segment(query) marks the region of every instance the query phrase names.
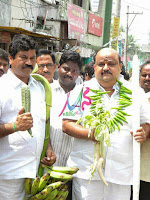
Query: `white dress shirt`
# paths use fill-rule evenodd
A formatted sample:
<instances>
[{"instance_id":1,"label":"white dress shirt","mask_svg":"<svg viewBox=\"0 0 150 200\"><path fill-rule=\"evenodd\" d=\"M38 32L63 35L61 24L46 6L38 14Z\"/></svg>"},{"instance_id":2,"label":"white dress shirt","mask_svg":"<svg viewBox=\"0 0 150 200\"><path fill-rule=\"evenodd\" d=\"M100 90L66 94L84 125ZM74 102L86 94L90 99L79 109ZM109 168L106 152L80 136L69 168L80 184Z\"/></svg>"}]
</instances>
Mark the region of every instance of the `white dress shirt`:
<instances>
[{"instance_id":1,"label":"white dress shirt","mask_svg":"<svg viewBox=\"0 0 150 200\"><path fill-rule=\"evenodd\" d=\"M106 181L122 185L131 185L132 183L133 158L132 149L132 144L133 136L129 133L132 129L132 116L126 116L126 120L128 121L128 124L124 123L122 127L120 124L120 133L117 128L117 126L115 131L110 136L111 147L105 147L106 156L105 161L105 167L104 174ZM94 148L93 141L81 139L74 138L72 150L67 163L68 166L76 166L80 169L75 175L76 177L84 179L90 179L91 174L90 173L90 167L93 162L94 154ZM82 88L83 88L82 99L81 108L82 106L83 117L90 113L89 112L90 108L88 96L93 95L93 94L90 90L89 94L84 92L88 89L86 88L97 89L101 89L102 91L106 91L99 85L95 77L89 81L84 82L84 87L81 86L76 90L71 91L69 98L70 106L78 98ZM117 105L119 96L119 86L117 82L113 87L115 90L110 98L106 93L101 97L104 107L104 108L108 109ZM146 99L144 99L142 90L140 90L138 99L140 106L140 123L142 124L147 122L150 123L150 114L147 108L147 103ZM71 112L75 114L71 116L63 116L63 118L67 118L74 119L78 120L82 114L80 112L78 107ZM121 78L121 80L126 88L131 89L130 83ZM125 112L132 115L132 105L125 108ZM92 180L99 180L99 176L96 170ZM64 113L67 113L67 107ZM111 112L115 112L115 109L111 111Z\"/></svg>"},{"instance_id":2,"label":"white dress shirt","mask_svg":"<svg viewBox=\"0 0 150 200\"><path fill-rule=\"evenodd\" d=\"M36 81L30 76L28 85L30 89L31 97L31 112L33 119L33 127L31 128L33 136L32 138L27 131L18 131L0 139L0 179L16 179L29 177L30 178L35 178L37 172L41 154L43 147L45 132L46 109L45 102L45 92L44 88L40 83ZM8 69L8 73L2 76L0 80L0 124L11 123L16 121L18 111L22 108L21 97L21 88L25 83L19 79Z\"/></svg>"}]
</instances>

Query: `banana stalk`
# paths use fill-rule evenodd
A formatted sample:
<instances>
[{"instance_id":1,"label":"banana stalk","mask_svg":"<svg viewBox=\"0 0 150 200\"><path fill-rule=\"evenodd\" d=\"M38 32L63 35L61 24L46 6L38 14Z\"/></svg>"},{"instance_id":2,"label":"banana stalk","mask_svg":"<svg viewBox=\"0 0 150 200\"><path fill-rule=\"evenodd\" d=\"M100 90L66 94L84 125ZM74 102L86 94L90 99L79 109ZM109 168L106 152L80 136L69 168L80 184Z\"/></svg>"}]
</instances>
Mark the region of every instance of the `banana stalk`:
<instances>
[{"instance_id":1,"label":"banana stalk","mask_svg":"<svg viewBox=\"0 0 150 200\"><path fill-rule=\"evenodd\" d=\"M32 77L36 80L41 82L41 83L44 87L45 91L45 95L46 109L46 119L45 136L43 150L42 149L41 158L39 159L43 159L46 155L46 153L48 146L49 139L50 127L50 115L51 99L51 88L49 83L46 78L45 78L42 76L38 74L31 74ZM38 170L38 174L41 178L42 177L44 170L44 169L40 164Z\"/></svg>"}]
</instances>

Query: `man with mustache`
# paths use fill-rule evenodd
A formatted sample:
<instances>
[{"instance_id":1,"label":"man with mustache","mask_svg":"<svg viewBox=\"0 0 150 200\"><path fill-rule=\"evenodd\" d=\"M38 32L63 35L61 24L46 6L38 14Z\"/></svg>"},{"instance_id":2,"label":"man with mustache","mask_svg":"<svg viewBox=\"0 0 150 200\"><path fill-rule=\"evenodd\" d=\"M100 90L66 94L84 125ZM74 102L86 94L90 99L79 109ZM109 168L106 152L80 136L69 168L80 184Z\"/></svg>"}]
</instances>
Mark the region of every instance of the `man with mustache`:
<instances>
[{"instance_id":1,"label":"man with mustache","mask_svg":"<svg viewBox=\"0 0 150 200\"><path fill-rule=\"evenodd\" d=\"M150 139L147 139L141 146L141 173L140 190L140 199L145 200L149 200L150 194L150 169ZM148 99L148 100L150 104L150 60L147 60L145 63L140 66L140 85L144 90Z\"/></svg>"},{"instance_id":2,"label":"man with mustache","mask_svg":"<svg viewBox=\"0 0 150 200\"><path fill-rule=\"evenodd\" d=\"M37 53L37 57L36 61L38 66L38 69L36 73L37 73L43 76L48 80L51 85L52 82L53 84L55 80L53 78L56 67L55 60L55 55L50 52L49 50L45 49L39 49Z\"/></svg>"},{"instance_id":3,"label":"man with mustache","mask_svg":"<svg viewBox=\"0 0 150 200\"><path fill-rule=\"evenodd\" d=\"M133 157L132 152L133 138L138 142L142 143L149 137L150 123L150 114L147 108L148 103L143 95L143 91L139 90L139 96L138 100L140 105L140 126L133 137L132 132L132 104L128 104L124 105L125 101L123 97L128 99L128 103L132 95L124 92L132 90L132 84L125 80L122 75L120 75L122 64L118 52L110 48L103 48L97 53L94 66L95 72L95 77L88 81L84 82L84 85L79 86L69 93L69 105L73 105L74 102L78 102L72 113L67 112L68 108L67 106L63 113L63 129L64 133L74 137L74 140L71 153L67 162L67 166L74 166L79 168L78 172L74 175L73 184L73 196L72 200L120 200L130 200L132 180L133 176ZM97 167L91 182L91 168L94 158L96 159L99 165L97 165L98 170L104 157L105 166L102 170L106 181L101 176L101 180L98 174ZM95 150L93 143L97 142L95 138L98 135L100 143L101 155L99 155L100 150ZM119 123L122 117L116 118L121 109L121 111L127 122L123 121ZM110 123L112 119L114 123L118 120L120 130L117 123L113 124L114 129ZM105 138L104 145L102 141L103 136ZM81 123L76 123L79 118ZM104 150L105 152L105 156L102 155ZM123 107L118 107L121 103ZM98 155L93 153L97 151ZM75 112L75 116L71 114ZM85 124L86 120L89 124ZM81 120L81 117L86 117ZM105 145L110 143L110 145ZM106 180L108 184L107 187Z\"/></svg>"},{"instance_id":4,"label":"man with mustache","mask_svg":"<svg viewBox=\"0 0 150 200\"><path fill-rule=\"evenodd\" d=\"M75 88L77 84L76 81L80 73L82 65L82 60L81 56L76 52L71 50L67 50L65 51L64 51L60 59L58 69L58 79L55 83L51 85L52 93L52 103L50 123L51 127L50 133L51 143L53 149L56 155L56 161L55 166L66 166L66 163L72 147L72 140L73 138L68 135L63 133L62 128L62 118L61 114L60 114L63 108L63 107L67 100L67 96L66 95L67 93ZM72 199L70 194L69 193L68 199Z\"/></svg>"},{"instance_id":5,"label":"man with mustache","mask_svg":"<svg viewBox=\"0 0 150 200\"><path fill-rule=\"evenodd\" d=\"M1 92L0 101L0 199L10 200L20 200L24 199L25 193L24 188L24 184L25 178L35 178L37 174L41 153L43 148L45 133L46 110L45 99L45 91L43 85L30 76L31 73L34 68L36 61L36 43L31 37L21 34L19 35L15 35L9 47L9 60L11 67L5 75L0 78L0 94ZM21 88L27 84L30 90L31 102L31 112L24 113L24 107L22 107ZM51 165L55 162L56 158L54 152L49 144L45 157L40 161L47 165ZM33 137L31 137L27 130L31 128Z\"/></svg>"},{"instance_id":6,"label":"man with mustache","mask_svg":"<svg viewBox=\"0 0 150 200\"><path fill-rule=\"evenodd\" d=\"M0 48L0 78L3 74L7 73L9 65L8 53L4 50Z\"/></svg>"}]
</instances>

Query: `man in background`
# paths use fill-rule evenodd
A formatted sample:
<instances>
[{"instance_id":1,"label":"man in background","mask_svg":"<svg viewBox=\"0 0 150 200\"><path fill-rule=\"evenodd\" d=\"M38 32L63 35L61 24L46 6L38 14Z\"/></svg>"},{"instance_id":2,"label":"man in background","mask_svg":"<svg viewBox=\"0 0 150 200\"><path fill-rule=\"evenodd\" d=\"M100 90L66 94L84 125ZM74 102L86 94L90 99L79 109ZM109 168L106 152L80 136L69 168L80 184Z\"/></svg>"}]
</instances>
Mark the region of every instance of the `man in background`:
<instances>
[{"instance_id":1,"label":"man in background","mask_svg":"<svg viewBox=\"0 0 150 200\"><path fill-rule=\"evenodd\" d=\"M140 200L149 200L150 198L150 163L150 139L148 138L141 146L141 173L140 190ZM142 66L141 64L140 71L140 85L143 89L145 92L149 102L150 102L150 60L147 60Z\"/></svg>"},{"instance_id":2,"label":"man in background","mask_svg":"<svg viewBox=\"0 0 150 200\"><path fill-rule=\"evenodd\" d=\"M38 66L38 70L35 72L43 76L48 80L50 84L55 82L53 78L56 67L55 60L55 55L50 52L49 50L45 49L39 49L39 51L37 53L37 57L36 61Z\"/></svg>"},{"instance_id":3,"label":"man in background","mask_svg":"<svg viewBox=\"0 0 150 200\"><path fill-rule=\"evenodd\" d=\"M92 61L93 62L89 62L88 65L87 63L85 67L83 77L84 75L84 80L87 81L91 79L94 75L94 62Z\"/></svg>"},{"instance_id":4,"label":"man in background","mask_svg":"<svg viewBox=\"0 0 150 200\"><path fill-rule=\"evenodd\" d=\"M0 78L3 74L7 73L9 65L8 53L4 50L0 48Z\"/></svg>"}]
</instances>

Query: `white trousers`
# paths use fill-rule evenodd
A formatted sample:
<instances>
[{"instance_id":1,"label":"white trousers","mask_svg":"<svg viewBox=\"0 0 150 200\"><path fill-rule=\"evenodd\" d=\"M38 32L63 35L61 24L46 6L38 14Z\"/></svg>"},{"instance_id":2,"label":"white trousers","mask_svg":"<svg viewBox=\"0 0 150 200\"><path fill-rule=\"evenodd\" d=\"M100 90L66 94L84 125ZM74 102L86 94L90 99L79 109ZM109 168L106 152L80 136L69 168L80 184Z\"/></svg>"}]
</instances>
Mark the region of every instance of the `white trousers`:
<instances>
[{"instance_id":1,"label":"white trousers","mask_svg":"<svg viewBox=\"0 0 150 200\"><path fill-rule=\"evenodd\" d=\"M24 183L24 179L13 179L9 180L0 180L0 200L23 200L24 196L25 198Z\"/></svg>"},{"instance_id":2,"label":"white trousers","mask_svg":"<svg viewBox=\"0 0 150 200\"><path fill-rule=\"evenodd\" d=\"M72 200L130 200L131 190L131 186L129 185L121 185L115 184L108 182L108 186L106 186L99 180L92 180L90 184L89 185L89 180L74 178L73 181L72 196Z\"/></svg>"}]
</instances>

